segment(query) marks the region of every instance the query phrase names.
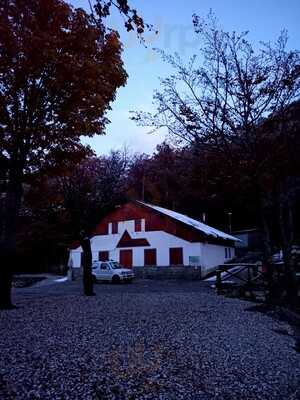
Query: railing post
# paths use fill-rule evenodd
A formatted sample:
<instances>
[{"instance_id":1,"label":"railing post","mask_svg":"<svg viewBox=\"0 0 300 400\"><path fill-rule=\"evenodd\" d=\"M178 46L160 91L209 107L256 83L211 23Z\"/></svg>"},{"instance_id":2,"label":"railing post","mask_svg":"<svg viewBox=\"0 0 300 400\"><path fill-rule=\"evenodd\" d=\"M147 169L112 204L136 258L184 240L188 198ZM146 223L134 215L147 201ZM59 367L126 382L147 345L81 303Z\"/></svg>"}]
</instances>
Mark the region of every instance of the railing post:
<instances>
[{"instance_id":1,"label":"railing post","mask_svg":"<svg viewBox=\"0 0 300 400\"><path fill-rule=\"evenodd\" d=\"M220 295L221 293L221 286L222 284L221 271L222 273L221 269L218 268L216 271L216 285L217 295Z\"/></svg>"},{"instance_id":2,"label":"railing post","mask_svg":"<svg viewBox=\"0 0 300 400\"><path fill-rule=\"evenodd\" d=\"M256 277L257 277L258 273L259 265L258 261L253 267L253 276Z\"/></svg>"},{"instance_id":3,"label":"railing post","mask_svg":"<svg viewBox=\"0 0 300 400\"><path fill-rule=\"evenodd\" d=\"M250 267L248 264L247 269L247 282L250 287L251 281L251 274Z\"/></svg>"}]
</instances>

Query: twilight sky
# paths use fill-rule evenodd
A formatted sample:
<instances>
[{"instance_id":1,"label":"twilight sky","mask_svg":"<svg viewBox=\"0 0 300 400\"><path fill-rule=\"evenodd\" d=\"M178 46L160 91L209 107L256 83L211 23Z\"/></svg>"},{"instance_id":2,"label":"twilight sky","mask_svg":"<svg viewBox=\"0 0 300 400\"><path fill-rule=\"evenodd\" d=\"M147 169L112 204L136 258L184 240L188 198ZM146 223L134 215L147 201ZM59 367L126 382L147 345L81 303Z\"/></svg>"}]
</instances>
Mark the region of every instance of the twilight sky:
<instances>
[{"instance_id":1,"label":"twilight sky","mask_svg":"<svg viewBox=\"0 0 300 400\"><path fill-rule=\"evenodd\" d=\"M160 48L169 53L177 52L185 59L198 52L199 44L197 37L193 32L192 21L192 14L195 13L203 17L207 15L210 9L214 12L221 26L228 31L242 31L249 30L248 39L255 43L262 41L275 41L282 29L287 29L289 36L289 47L293 49L299 48L300 30L300 0L155 0L130 0L130 4L136 8L145 21L154 25L159 31L159 35L149 32L145 34L147 49L139 43L134 33L129 34L123 29L122 20L117 14L112 16L108 22L109 27L117 28L120 33L124 48L123 58L126 70L129 76L126 87L119 89L116 100L112 105L112 110L108 115L111 122L107 127L105 136L99 136L86 140L98 154L107 154L112 149L120 149L125 145L133 152L139 152L152 153L156 146L164 140L164 132L147 135L147 129L139 127L129 119L129 110L153 111L152 96L154 90L159 87L159 77L169 76L170 67L161 61L152 48ZM68 0L72 5L88 9L88 0Z\"/></svg>"}]
</instances>

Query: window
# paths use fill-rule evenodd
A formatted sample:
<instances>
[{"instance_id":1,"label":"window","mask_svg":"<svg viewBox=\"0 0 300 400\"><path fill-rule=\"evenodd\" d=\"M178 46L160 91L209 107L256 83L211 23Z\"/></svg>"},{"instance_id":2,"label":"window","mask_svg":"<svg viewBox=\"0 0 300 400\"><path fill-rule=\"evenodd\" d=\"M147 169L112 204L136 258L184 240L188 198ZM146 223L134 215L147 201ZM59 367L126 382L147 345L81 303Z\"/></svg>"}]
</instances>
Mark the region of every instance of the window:
<instances>
[{"instance_id":1,"label":"window","mask_svg":"<svg viewBox=\"0 0 300 400\"><path fill-rule=\"evenodd\" d=\"M225 259L231 259L232 258L231 255L231 248L225 248Z\"/></svg>"},{"instance_id":2,"label":"window","mask_svg":"<svg viewBox=\"0 0 300 400\"><path fill-rule=\"evenodd\" d=\"M183 249L181 248L170 248L169 251L169 255L170 265L183 265Z\"/></svg>"},{"instance_id":3,"label":"window","mask_svg":"<svg viewBox=\"0 0 300 400\"><path fill-rule=\"evenodd\" d=\"M200 266L200 257L198 256L189 256L189 265L192 266Z\"/></svg>"},{"instance_id":4,"label":"window","mask_svg":"<svg viewBox=\"0 0 300 400\"><path fill-rule=\"evenodd\" d=\"M156 266L157 264L157 258L156 249L145 249L144 252L144 265L147 266Z\"/></svg>"},{"instance_id":5,"label":"window","mask_svg":"<svg viewBox=\"0 0 300 400\"><path fill-rule=\"evenodd\" d=\"M100 269L103 270L108 270L109 269L109 265L106 263L101 263L101 265Z\"/></svg>"},{"instance_id":6,"label":"window","mask_svg":"<svg viewBox=\"0 0 300 400\"><path fill-rule=\"evenodd\" d=\"M101 261L105 261L109 260L109 252L107 251L99 251L98 256L98 260Z\"/></svg>"},{"instance_id":7,"label":"window","mask_svg":"<svg viewBox=\"0 0 300 400\"><path fill-rule=\"evenodd\" d=\"M142 229L141 219L137 219L136 221L135 219L135 230L136 232L140 232L142 230L141 227Z\"/></svg>"},{"instance_id":8,"label":"window","mask_svg":"<svg viewBox=\"0 0 300 400\"><path fill-rule=\"evenodd\" d=\"M112 234L117 234L118 232L118 222L112 222Z\"/></svg>"}]
</instances>

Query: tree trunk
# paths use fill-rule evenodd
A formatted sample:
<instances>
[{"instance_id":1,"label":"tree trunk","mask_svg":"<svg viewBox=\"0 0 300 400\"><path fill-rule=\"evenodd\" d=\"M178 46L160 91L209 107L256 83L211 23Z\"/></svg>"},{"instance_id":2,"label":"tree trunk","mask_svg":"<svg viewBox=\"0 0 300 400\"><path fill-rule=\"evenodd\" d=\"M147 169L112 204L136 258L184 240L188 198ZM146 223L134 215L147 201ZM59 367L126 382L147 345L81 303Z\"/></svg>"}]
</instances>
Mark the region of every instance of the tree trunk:
<instances>
[{"instance_id":1,"label":"tree trunk","mask_svg":"<svg viewBox=\"0 0 300 400\"><path fill-rule=\"evenodd\" d=\"M287 178L285 182L281 182L279 186L278 194L279 222L281 234L283 249L284 271L284 285L286 293L286 299L288 304L294 308L297 304L297 292L298 294L296 271L296 264L291 253L294 240L294 220L293 216L294 212L294 204L292 192L293 192L293 180L288 178Z\"/></svg>"},{"instance_id":2,"label":"tree trunk","mask_svg":"<svg viewBox=\"0 0 300 400\"><path fill-rule=\"evenodd\" d=\"M91 245L89 237L86 235L81 235L81 238L80 243L82 248L83 254L83 280L84 294L87 296L92 296L96 294L93 291L92 265L92 256Z\"/></svg>"},{"instance_id":3,"label":"tree trunk","mask_svg":"<svg viewBox=\"0 0 300 400\"><path fill-rule=\"evenodd\" d=\"M263 231L263 242L264 258L265 262L269 262L270 258L272 254L272 248L271 231L269 225L267 211L268 206L266 204L266 200L262 199L261 202L261 216Z\"/></svg>"},{"instance_id":4,"label":"tree trunk","mask_svg":"<svg viewBox=\"0 0 300 400\"><path fill-rule=\"evenodd\" d=\"M271 199L267 199L264 195L261 195L261 200L260 204L261 208L261 216L263 231L263 249L264 253L263 258L263 263L266 269L266 277L268 288L268 300L272 303L277 302L280 295L278 291L278 288L274 281L274 271L271 258L272 254L272 242L270 226L269 225L268 210L271 205Z\"/></svg>"},{"instance_id":5,"label":"tree trunk","mask_svg":"<svg viewBox=\"0 0 300 400\"><path fill-rule=\"evenodd\" d=\"M3 200L1 213L2 219L0 229L0 309L9 309L14 307L12 303L11 293L13 273L13 269L16 259L16 241L17 223L22 197L22 170L17 168L12 168L9 172L9 181L7 187L7 191Z\"/></svg>"},{"instance_id":6,"label":"tree trunk","mask_svg":"<svg viewBox=\"0 0 300 400\"><path fill-rule=\"evenodd\" d=\"M0 310L14 308L11 298L12 278L13 277L12 270L10 263L11 263L12 255L4 250L1 249L0 258L0 262L1 266L0 269Z\"/></svg>"}]
</instances>

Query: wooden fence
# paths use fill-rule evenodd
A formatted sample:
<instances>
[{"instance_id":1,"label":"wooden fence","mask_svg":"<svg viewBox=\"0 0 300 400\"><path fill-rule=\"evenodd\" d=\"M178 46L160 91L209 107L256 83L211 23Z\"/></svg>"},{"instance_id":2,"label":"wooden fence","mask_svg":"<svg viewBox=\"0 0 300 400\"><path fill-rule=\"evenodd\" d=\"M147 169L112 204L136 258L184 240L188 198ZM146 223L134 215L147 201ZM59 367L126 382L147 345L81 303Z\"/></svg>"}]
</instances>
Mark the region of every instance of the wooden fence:
<instances>
[{"instance_id":1,"label":"wooden fence","mask_svg":"<svg viewBox=\"0 0 300 400\"><path fill-rule=\"evenodd\" d=\"M263 278L262 263L258 262L259 263L237 263L225 264L219 265L216 271L216 286L217 294L221 294L222 289L222 285L224 282L222 274L226 273L226 278L233 277L239 282L239 281L249 288L253 287L259 280L259 279ZM236 271L229 271L234 267L241 267Z\"/></svg>"}]
</instances>

